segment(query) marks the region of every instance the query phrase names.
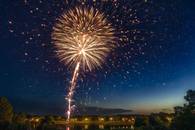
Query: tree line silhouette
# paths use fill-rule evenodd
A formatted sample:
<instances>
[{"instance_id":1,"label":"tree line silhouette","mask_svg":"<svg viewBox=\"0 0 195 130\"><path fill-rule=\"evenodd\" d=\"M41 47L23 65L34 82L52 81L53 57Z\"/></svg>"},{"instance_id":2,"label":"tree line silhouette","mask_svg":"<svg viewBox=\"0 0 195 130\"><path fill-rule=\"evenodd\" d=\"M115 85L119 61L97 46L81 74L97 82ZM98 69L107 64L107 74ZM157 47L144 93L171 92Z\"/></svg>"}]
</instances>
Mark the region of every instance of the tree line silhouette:
<instances>
[{"instance_id":1,"label":"tree line silhouette","mask_svg":"<svg viewBox=\"0 0 195 130\"><path fill-rule=\"evenodd\" d=\"M189 90L186 92L186 96L184 96L184 98L186 102L183 106L178 106L174 107L174 113L172 114L163 113L151 114L148 116L137 116L135 119L134 130L195 130L195 90ZM13 108L8 99L4 97L0 97L0 130L57 130L57 128L55 125L55 119L51 116L42 116L42 118L36 118L36 116L31 116L24 113L14 113ZM60 119L62 117L56 117Z\"/></svg>"}]
</instances>

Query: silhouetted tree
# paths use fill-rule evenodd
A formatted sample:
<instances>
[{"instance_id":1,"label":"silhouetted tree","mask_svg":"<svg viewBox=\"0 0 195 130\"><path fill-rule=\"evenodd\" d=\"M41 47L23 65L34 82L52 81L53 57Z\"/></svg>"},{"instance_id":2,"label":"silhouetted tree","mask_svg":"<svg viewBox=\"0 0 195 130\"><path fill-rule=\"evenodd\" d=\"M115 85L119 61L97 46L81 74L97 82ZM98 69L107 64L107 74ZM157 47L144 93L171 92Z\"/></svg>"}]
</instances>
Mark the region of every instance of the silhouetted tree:
<instances>
[{"instance_id":1,"label":"silhouetted tree","mask_svg":"<svg viewBox=\"0 0 195 130\"><path fill-rule=\"evenodd\" d=\"M195 104L195 90L189 90L188 89L187 94L184 98L188 103L189 106L194 106Z\"/></svg>"},{"instance_id":2,"label":"silhouetted tree","mask_svg":"<svg viewBox=\"0 0 195 130\"><path fill-rule=\"evenodd\" d=\"M0 97L0 122L6 122L10 123L12 121L13 113L13 107L12 106L7 99L8 98L2 97Z\"/></svg>"},{"instance_id":3,"label":"silhouetted tree","mask_svg":"<svg viewBox=\"0 0 195 130\"><path fill-rule=\"evenodd\" d=\"M49 125L53 125L54 124L54 120L53 116L45 116L45 123Z\"/></svg>"},{"instance_id":4,"label":"silhouetted tree","mask_svg":"<svg viewBox=\"0 0 195 130\"><path fill-rule=\"evenodd\" d=\"M17 113L19 114L15 114L13 119L14 123L21 124L25 124L27 119L27 118L25 113Z\"/></svg>"},{"instance_id":5,"label":"silhouetted tree","mask_svg":"<svg viewBox=\"0 0 195 130\"><path fill-rule=\"evenodd\" d=\"M142 116L144 117L139 116L141 117L136 117L135 124L134 125L135 127L139 127L148 126L149 125L149 121L148 117Z\"/></svg>"},{"instance_id":6,"label":"silhouetted tree","mask_svg":"<svg viewBox=\"0 0 195 130\"><path fill-rule=\"evenodd\" d=\"M195 99L195 91L193 90L188 90L186 96L184 98L187 102L188 103L183 106L185 107L175 107L175 119L173 120L172 129L175 130L195 130L195 115L194 111Z\"/></svg>"},{"instance_id":7,"label":"silhouetted tree","mask_svg":"<svg viewBox=\"0 0 195 130\"><path fill-rule=\"evenodd\" d=\"M49 130L52 129L50 130L55 130L55 129L54 125L55 121L53 116L45 116L40 122L38 128L37 126L37 130Z\"/></svg>"},{"instance_id":8,"label":"silhouetted tree","mask_svg":"<svg viewBox=\"0 0 195 130\"><path fill-rule=\"evenodd\" d=\"M149 123L151 127L155 130L167 130L168 128L168 126L166 120L163 118L166 118L159 114L153 114L151 115L150 115L149 119Z\"/></svg>"}]
</instances>

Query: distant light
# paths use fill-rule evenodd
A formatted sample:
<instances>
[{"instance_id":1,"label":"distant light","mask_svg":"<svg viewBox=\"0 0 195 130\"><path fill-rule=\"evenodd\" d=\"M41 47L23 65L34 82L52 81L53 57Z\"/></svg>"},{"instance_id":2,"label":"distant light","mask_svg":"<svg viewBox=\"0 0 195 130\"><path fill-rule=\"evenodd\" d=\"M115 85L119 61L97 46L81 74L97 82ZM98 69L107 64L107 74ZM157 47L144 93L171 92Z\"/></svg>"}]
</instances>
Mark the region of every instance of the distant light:
<instances>
[{"instance_id":1,"label":"distant light","mask_svg":"<svg viewBox=\"0 0 195 130\"><path fill-rule=\"evenodd\" d=\"M98 119L101 121L104 121L104 118L103 117Z\"/></svg>"},{"instance_id":2,"label":"distant light","mask_svg":"<svg viewBox=\"0 0 195 130\"><path fill-rule=\"evenodd\" d=\"M99 129L104 129L104 125L99 125Z\"/></svg>"},{"instance_id":3,"label":"distant light","mask_svg":"<svg viewBox=\"0 0 195 130\"><path fill-rule=\"evenodd\" d=\"M88 129L89 127L90 126L86 125L85 124L84 129Z\"/></svg>"},{"instance_id":4,"label":"distant light","mask_svg":"<svg viewBox=\"0 0 195 130\"><path fill-rule=\"evenodd\" d=\"M113 118L111 117L108 119L111 121L113 121Z\"/></svg>"}]
</instances>

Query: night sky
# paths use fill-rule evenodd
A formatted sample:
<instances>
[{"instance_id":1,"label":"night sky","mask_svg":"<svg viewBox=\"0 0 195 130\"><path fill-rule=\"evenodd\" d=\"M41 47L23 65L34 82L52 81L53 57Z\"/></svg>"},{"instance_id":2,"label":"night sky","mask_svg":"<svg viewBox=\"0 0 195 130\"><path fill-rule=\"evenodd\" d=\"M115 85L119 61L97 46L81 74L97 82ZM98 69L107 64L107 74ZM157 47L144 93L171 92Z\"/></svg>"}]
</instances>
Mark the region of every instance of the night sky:
<instances>
[{"instance_id":1,"label":"night sky","mask_svg":"<svg viewBox=\"0 0 195 130\"><path fill-rule=\"evenodd\" d=\"M0 1L0 96L5 96L10 100L16 111L21 111L37 113L42 113L47 112L52 113L63 113L66 106L65 98L72 74L72 70L65 65L59 62L55 54L55 49L51 39L52 29L56 22L56 19L64 12L77 6L89 8L94 7L102 12L115 29L117 38L116 42L117 46L108 57L102 68L87 72L81 71L74 98L76 106L93 106L107 108L118 108L134 110L134 112L148 113L161 111L170 112L173 106L180 105L184 103L183 97L188 89L195 89L195 13L195 2L192 0L114 0L79 0L81 1L73 0L9 0Z\"/></svg>"}]
</instances>

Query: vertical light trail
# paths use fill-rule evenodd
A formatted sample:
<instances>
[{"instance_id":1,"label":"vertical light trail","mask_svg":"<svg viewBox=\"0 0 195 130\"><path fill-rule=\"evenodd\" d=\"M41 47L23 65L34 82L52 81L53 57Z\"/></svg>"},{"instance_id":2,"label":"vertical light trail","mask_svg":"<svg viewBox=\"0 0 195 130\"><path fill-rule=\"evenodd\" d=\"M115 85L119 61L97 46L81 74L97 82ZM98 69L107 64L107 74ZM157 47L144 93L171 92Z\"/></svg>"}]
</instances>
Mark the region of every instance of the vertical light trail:
<instances>
[{"instance_id":1,"label":"vertical light trail","mask_svg":"<svg viewBox=\"0 0 195 130\"><path fill-rule=\"evenodd\" d=\"M64 13L58 18L56 23L53 28L52 39L54 43L56 50L57 56L62 63L74 68L74 69L68 92L66 99L68 104L67 117L67 121L69 121L71 116L74 105L72 105L74 93L75 90L80 69L83 71L90 71L97 68L101 68L107 57L110 52L114 49L115 45L115 30L112 26L107 20L105 15L93 7L89 8L80 7L76 7L69 10Z\"/></svg>"},{"instance_id":2,"label":"vertical light trail","mask_svg":"<svg viewBox=\"0 0 195 130\"><path fill-rule=\"evenodd\" d=\"M76 65L72 78L72 80L71 80L68 94L67 99L68 103L67 118L68 122L70 119L70 118L72 110L72 104L74 93L74 91L76 87L77 80L79 73L80 62L79 61Z\"/></svg>"}]
</instances>

